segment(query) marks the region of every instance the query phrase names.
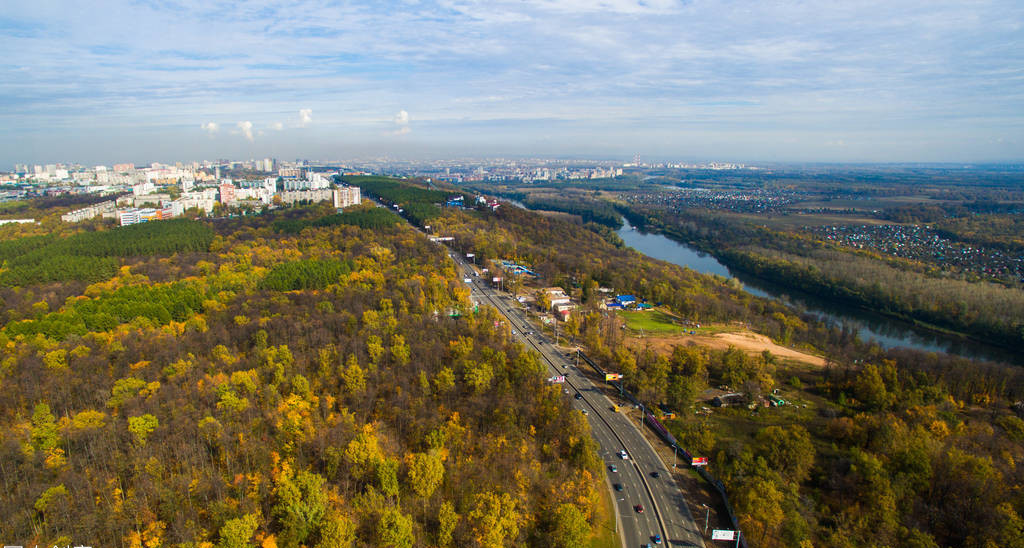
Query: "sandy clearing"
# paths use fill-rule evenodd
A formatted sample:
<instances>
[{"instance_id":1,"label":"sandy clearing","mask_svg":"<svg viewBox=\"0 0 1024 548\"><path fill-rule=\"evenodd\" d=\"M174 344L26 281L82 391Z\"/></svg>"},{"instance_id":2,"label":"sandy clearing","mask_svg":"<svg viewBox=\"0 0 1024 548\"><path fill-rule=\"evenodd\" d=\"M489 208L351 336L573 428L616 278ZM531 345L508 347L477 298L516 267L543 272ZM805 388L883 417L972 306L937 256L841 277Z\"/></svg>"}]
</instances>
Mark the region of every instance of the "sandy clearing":
<instances>
[{"instance_id":1,"label":"sandy clearing","mask_svg":"<svg viewBox=\"0 0 1024 548\"><path fill-rule=\"evenodd\" d=\"M655 350L670 351L672 346L683 344L690 342L715 349L724 349L731 345L741 349L752 355L758 355L766 349L779 358L789 359L816 366L823 366L825 362L821 357L778 345L773 342L766 336L747 331L739 332L719 333L713 336L689 335L661 336L649 336L642 338L628 338L625 344L636 349L648 346Z\"/></svg>"}]
</instances>

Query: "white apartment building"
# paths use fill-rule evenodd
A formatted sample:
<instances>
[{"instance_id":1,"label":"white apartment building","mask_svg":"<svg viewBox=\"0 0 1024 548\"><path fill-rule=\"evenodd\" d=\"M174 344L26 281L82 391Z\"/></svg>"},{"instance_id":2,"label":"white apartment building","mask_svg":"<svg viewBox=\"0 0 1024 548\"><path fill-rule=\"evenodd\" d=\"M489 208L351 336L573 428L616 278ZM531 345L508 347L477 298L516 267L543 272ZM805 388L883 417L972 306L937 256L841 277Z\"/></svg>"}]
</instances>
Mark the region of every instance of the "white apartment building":
<instances>
[{"instance_id":1,"label":"white apartment building","mask_svg":"<svg viewBox=\"0 0 1024 548\"><path fill-rule=\"evenodd\" d=\"M340 209L361 203L361 192L359 187L355 186L348 186L350 187L345 187L334 189L333 193L334 207Z\"/></svg>"}]
</instances>

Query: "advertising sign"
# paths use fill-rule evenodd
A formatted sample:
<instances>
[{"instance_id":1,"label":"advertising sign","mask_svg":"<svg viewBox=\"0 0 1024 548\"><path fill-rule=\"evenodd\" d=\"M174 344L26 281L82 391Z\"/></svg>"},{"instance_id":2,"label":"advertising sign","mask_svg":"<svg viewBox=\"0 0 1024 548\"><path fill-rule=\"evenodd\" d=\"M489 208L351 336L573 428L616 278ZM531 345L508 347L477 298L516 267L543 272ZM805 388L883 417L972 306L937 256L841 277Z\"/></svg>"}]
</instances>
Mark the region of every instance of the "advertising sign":
<instances>
[{"instance_id":1,"label":"advertising sign","mask_svg":"<svg viewBox=\"0 0 1024 548\"><path fill-rule=\"evenodd\" d=\"M691 465L696 467L697 466L706 466L708 463L708 457L693 457L692 460Z\"/></svg>"},{"instance_id":2,"label":"advertising sign","mask_svg":"<svg viewBox=\"0 0 1024 548\"><path fill-rule=\"evenodd\" d=\"M471 253L467 253L466 256L467 258L471 258L475 257L475 254Z\"/></svg>"},{"instance_id":3,"label":"advertising sign","mask_svg":"<svg viewBox=\"0 0 1024 548\"><path fill-rule=\"evenodd\" d=\"M497 283L501 281L503 279L500 277L493 277L492 281L493 283Z\"/></svg>"},{"instance_id":4,"label":"advertising sign","mask_svg":"<svg viewBox=\"0 0 1024 548\"><path fill-rule=\"evenodd\" d=\"M622 378L622 374L610 373L606 373L605 376L605 380L608 381L612 381L621 380Z\"/></svg>"},{"instance_id":5,"label":"advertising sign","mask_svg":"<svg viewBox=\"0 0 1024 548\"><path fill-rule=\"evenodd\" d=\"M552 383L564 383L565 381L565 376L555 376L548 379L548 381Z\"/></svg>"},{"instance_id":6,"label":"advertising sign","mask_svg":"<svg viewBox=\"0 0 1024 548\"><path fill-rule=\"evenodd\" d=\"M730 530L716 530L718 529L712 531L712 540L736 540L736 531Z\"/></svg>"}]
</instances>

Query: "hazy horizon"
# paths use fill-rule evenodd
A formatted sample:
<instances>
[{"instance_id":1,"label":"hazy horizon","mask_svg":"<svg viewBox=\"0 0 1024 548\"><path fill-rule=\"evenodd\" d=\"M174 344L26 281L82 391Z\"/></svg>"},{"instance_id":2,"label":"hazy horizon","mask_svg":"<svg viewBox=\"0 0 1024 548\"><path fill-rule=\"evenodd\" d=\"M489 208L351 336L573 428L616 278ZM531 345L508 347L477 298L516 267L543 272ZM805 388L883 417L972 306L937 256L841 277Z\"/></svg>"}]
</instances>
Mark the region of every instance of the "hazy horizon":
<instances>
[{"instance_id":1,"label":"hazy horizon","mask_svg":"<svg viewBox=\"0 0 1024 548\"><path fill-rule=\"evenodd\" d=\"M1003 0L976 3L858 2L743 4L730 2L655 0L398 1L333 5L313 1L183 2L40 2L8 5L0 19L5 60L0 61L0 166L65 161L85 164L261 157L334 159L381 156L408 158L551 156L731 161L744 163L1018 163L1024 159L1024 58L1024 4Z\"/></svg>"}]
</instances>

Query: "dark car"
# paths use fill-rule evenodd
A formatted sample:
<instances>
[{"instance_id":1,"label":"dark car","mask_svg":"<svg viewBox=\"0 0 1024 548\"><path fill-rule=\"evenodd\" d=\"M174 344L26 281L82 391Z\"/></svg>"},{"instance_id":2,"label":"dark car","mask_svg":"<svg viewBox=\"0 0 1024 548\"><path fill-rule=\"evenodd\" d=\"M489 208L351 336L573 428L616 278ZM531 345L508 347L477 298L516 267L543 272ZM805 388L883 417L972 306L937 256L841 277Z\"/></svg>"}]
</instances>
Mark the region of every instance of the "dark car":
<instances>
[{"instance_id":1,"label":"dark car","mask_svg":"<svg viewBox=\"0 0 1024 548\"><path fill-rule=\"evenodd\" d=\"M614 490L618 492L619 492L623 491L623 487L622 484L618 483L615 483L613 486Z\"/></svg>"},{"instance_id":2,"label":"dark car","mask_svg":"<svg viewBox=\"0 0 1024 548\"><path fill-rule=\"evenodd\" d=\"M575 393L574 398L578 400L581 399L582 399L583 396L579 393Z\"/></svg>"},{"instance_id":3,"label":"dark car","mask_svg":"<svg viewBox=\"0 0 1024 548\"><path fill-rule=\"evenodd\" d=\"M650 475L654 478L658 478L660 477L660 473L657 471L653 471Z\"/></svg>"},{"instance_id":4,"label":"dark car","mask_svg":"<svg viewBox=\"0 0 1024 548\"><path fill-rule=\"evenodd\" d=\"M654 543L656 544L660 544L662 543L662 539L660 535L661 534L655 534L653 537Z\"/></svg>"},{"instance_id":5,"label":"dark car","mask_svg":"<svg viewBox=\"0 0 1024 548\"><path fill-rule=\"evenodd\" d=\"M637 504L634 508L637 513L643 513L644 511L643 505L641 504Z\"/></svg>"}]
</instances>

